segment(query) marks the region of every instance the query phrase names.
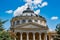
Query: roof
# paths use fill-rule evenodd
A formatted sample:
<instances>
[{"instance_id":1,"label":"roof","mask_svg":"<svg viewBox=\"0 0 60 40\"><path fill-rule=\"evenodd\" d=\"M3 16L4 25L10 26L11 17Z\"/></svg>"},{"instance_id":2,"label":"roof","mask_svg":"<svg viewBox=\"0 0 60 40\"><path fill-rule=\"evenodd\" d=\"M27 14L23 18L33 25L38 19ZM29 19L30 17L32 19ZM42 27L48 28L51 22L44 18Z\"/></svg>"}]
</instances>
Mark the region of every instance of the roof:
<instances>
[{"instance_id":1,"label":"roof","mask_svg":"<svg viewBox=\"0 0 60 40\"><path fill-rule=\"evenodd\" d=\"M29 8L29 5L27 9L22 12L24 13L34 13L34 11Z\"/></svg>"}]
</instances>

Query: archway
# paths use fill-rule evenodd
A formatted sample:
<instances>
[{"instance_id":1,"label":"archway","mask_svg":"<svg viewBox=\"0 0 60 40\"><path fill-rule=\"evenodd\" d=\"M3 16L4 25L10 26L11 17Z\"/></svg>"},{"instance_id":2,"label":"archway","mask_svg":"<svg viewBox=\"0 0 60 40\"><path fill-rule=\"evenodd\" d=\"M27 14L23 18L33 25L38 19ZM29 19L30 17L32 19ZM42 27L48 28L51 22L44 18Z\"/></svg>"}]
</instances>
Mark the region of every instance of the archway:
<instances>
[{"instance_id":1,"label":"archway","mask_svg":"<svg viewBox=\"0 0 60 40\"><path fill-rule=\"evenodd\" d=\"M33 33L31 31L29 34L29 40L33 40Z\"/></svg>"},{"instance_id":2,"label":"archway","mask_svg":"<svg viewBox=\"0 0 60 40\"><path fill-rule=\"evenodd\" d=\"M44 40L45 36L45 34L43 32L41 35L41 39Z\"/></svg>"},{"instance_id":3,"label":"archway","mask_svg":"<svg viewBox=\"0 0 60 40\"><path fill-rule=\"evenodd\" d=\"M49 35L47 35L47 40L49 40Z\"/></svg>"},{"instance_id":4,"label":"archway","mask_svg":"<svg viewBox=\"0 0 60 40\"><path fill-rule=\"evenodd\" d=\"M16 40L20 40L20 33L18 31L16 34L16 37L17 35Z\"/></svg>"},{"instance_id":5,"label":"archway","mask_svg":"<svg viewBox=\"0 0 60 40\"><path fill-rule=\"evenodd\" d=\"M27 35L24 31L22 35L22 40L27 40Z\"/></svg>"},{"instance_id":6,"label":"archway","mask_svg":"<svg viewBox=\"0 0 60 40\"><path fill-rule=\"evenodd\" d=\"M35 40L39 40L39 33L37 33L39 32L35 33Z\"/></svg>"}]
</instances>

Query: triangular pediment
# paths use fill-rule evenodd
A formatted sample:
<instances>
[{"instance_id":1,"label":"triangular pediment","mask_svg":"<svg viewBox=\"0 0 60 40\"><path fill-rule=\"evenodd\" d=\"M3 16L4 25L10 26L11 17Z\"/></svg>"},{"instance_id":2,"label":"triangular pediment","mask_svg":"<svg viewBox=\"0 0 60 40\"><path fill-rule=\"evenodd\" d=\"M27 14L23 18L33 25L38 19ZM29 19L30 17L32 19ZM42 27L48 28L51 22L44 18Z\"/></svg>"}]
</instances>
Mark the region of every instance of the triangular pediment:
<instances>
[{"instance_id":1,"label":"triangular pediment","mask_svg":"<svg viewBox=\"0 0 60 40\"><path fill-rule=\"evenodd\" d=\"M34 23L24 23L26 24L22 24L15 27L15 29L23 29L27 30L28 29L29 30L34 29L35 30L37 29L42 30L40 29L44 30L43 29L47 30L48 28L44 26Z\"/></svg>"},{"instance_id":2,"label":"triangular pediment","mask_svg":"<svg viewBox=\"0 0 60 40\"><path fill-rule=\"evenodd\" d=\"M23 24L15 27L18 28L43 28L45 27L38 24L34 23L27 23Z\"/></svg>"},{"instance_id":3,"label":"triangular pediment","mask_svg":"<svg viewBox=\"0 0 60 40\"><path fill-rule=\"evenodd\" d=\"M30 24L31 25L26 25L22 27L19 28L40 28L38 26Z\"/></svg>"}]
</instances>

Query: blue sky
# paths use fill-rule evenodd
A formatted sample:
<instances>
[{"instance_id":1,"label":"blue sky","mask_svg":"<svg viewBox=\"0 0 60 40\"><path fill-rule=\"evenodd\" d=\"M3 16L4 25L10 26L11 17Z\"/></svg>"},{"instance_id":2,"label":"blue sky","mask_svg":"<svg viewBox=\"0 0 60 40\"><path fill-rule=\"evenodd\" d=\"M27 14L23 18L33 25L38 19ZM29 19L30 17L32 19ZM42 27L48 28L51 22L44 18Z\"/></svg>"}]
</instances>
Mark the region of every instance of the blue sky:
<instances>
[{"instance_id":1,"label":"blue sky","mask_svg":"<svg viewBox=\"0 0 60 40\"><path fill-rule=\"evenodd\" d=\"M48 4L48 5L42 8L38 8L36 9L40 9L40 14L38 15L41 15L46 18L47 22L47 24L49 27L49 28L54 30L57 24L60 23L60 0L43 0L43 2L47 2ZM14 11L19 7L20 7L25 4L26 4L26 2L22 0L0 0L0 18L4 20L8 20L6 19L10 20L4 24L5 27L3 28L9 29L10 25L10 21L12 18L13 16L14 18L13 14L14 16L14 12L12 11ZM6 12L9 11L11 12Z\"/></svg>"}]
</instances>

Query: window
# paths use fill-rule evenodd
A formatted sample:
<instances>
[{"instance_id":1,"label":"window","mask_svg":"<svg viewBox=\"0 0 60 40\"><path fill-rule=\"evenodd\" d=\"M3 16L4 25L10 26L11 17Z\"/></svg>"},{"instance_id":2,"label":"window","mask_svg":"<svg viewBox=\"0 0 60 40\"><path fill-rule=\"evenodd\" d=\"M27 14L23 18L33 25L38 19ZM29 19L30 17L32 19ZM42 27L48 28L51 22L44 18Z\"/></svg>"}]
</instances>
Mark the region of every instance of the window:
<instances>
[{"instance_id":1,"label":"window","mask_svg":"<svg viewBox=\"0 0 60 40\"><path fill-rule=\"evenodd\" d=\"M32 20L28 20L28 22L32 22Z\"/></svg>"},{"instance_id":2,"label":"window","mask_svg":"<svg viewBox=\"0 0 60 40\"><path fill-rule=\"evenodd\" d=\"M19 19L16 24L20 24L20 23Z\"/></svg>"},{"instance_id":3,"label":"window","mask_svg":"<svg viewBox=\"0 0 60 40\"><path fill-rule=\"evenodd\" d=\"M22 20L22 23L25 23L25 20Z\"/></svg>"},{"instance_id":4,"label":"window","mask_svg":"<svg viewBox=\"0 0 60 40\"><path fill-rule=\"evenodd\" d=\"M15 25L15 23L14 21L12 25Z\"/></svg>"},{"instance_id":5,"label":"window","mask_svg":"<svg viewBox=\"0 0 60 40\"><path fill-rule=\"evenodd\" d=\"M38 20L35 20L35 22L38 22Z\"/></svg>"}]
</instances>

